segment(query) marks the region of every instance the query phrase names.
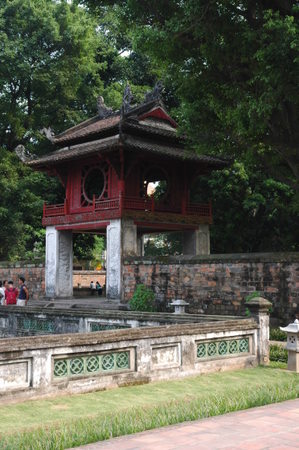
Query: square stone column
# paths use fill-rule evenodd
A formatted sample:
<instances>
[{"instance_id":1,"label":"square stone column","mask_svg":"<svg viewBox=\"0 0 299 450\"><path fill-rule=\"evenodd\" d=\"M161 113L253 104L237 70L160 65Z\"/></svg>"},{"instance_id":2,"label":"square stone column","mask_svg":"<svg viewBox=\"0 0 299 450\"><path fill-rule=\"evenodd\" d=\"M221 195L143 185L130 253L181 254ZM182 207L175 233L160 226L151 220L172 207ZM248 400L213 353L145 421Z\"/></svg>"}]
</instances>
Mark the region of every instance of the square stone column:
<instances>
[{"instance_id":1,"label":"square stone column","mask_svg":"<svg viewBox=\"0 0 299 450\"><path fill-rule=\"evenodd\" d=\"M60 298L72 297L73 293L73 246L72 231L60 231L56 230L55 226L48 226L46 229L46 254L45 273L46 297L56 298L62 297Z\"/></svg>"},{"instance_id":2,"label":"square stone column","mask_svg":"<svg viewBox=\"0 0 299 450\"><path fill-rule=\"evenodd\" d=\"M192 231L183 231L183 255L210 255L210 233L208 224L201 224L196 230Z\"/></svg>"},{"instance_id":3,"label":"square stone column","mask_svg":"<svg viewBox=\"0 0 299 450\"><path fill-rule=\"evenodd\" d=\"M259 364L264 365L269 365L269 312L272 305L269 301L261 297L255 297L245 304L248 307L252 316L258 324L257 337L257 352L258 360Z\"/></svg>"},{"instance_id":4,"label":"square stone column","mask_svg":"<svg viewBox=\"0 0 299 450\"><path fill-rule=\"evenodd\" d=\"M138 252L137 245L137 227L132 220L120 219L111 220L106 230L107 236L107 250L106 273L106 293L108 298L122 299L122 261L125 256L136 256Z\"/></svg>"}]
</instances>

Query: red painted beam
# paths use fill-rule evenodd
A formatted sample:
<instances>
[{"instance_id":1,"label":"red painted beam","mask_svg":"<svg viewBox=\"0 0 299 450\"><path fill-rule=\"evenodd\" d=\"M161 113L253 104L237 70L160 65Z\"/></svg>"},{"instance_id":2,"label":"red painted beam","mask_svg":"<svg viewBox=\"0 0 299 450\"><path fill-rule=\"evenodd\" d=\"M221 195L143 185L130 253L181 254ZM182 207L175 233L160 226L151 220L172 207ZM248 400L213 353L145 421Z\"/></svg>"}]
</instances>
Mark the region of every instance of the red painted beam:
<instances>
[{"instance_id":1,"label":"red painted beam","mask_svg":"<svg viewBox=\"0 0 299 450\"><path fill-rule=\"evenodd\" d=\"M95 230L106 229L106 227L110 224L110 220L105 222L93 223L72 224L56 226L56 230L76 230L74 231L83 230L81 231L88 230Z\"/></svg>"},{"instance_id":2,"label":"red painted beam","mask_svg":"<svg viewBox=\"0 0 299 450\"><path fill-rule=\"evenodd\" d=\"M196 230L198 227L198 225L186 224L163 223L144 222L138 221L134 221L134 224L141 228L154 230L157 231L162 230L169 231L192 230Z\"/></svg>"}]
</instances>

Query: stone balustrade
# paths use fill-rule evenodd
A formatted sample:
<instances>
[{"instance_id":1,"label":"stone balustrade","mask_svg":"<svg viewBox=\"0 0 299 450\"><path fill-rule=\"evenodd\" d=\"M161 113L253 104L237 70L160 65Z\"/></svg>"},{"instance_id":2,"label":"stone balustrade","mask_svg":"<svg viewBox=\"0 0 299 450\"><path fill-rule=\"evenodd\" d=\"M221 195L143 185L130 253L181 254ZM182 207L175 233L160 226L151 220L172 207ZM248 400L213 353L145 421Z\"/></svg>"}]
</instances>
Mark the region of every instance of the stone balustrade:
<instances>
[{"instance_id":1,"label":"stone balustrade","mask_svg":"<svg viewBox=\"0 0 299 450\"><path fill-rule=\"evenodd\" d=\"M76 393L127 385L131 385L159 380L177 378L216 371L238 369L267 363L265 356L265 346L261 352L261 336L267 336L267 330L260 329L268 326L266 321L260 321L256 304L257 316L252 318L224 318L214 317L214 320L197 316L173 314L129 313L121 311L107 311L99 313L99 317L81 317L81 323L97 324L101 327L100 319L107 322L108 316L103 318L102 314L114 313L114 317L109 319L111 324L122 326L132 326L134 320L144 326L86 333L54 334L0 339L0 398L11 399L37 398L60 393ZM11 313L16 321L22 317L20 308L15 307ZM43 333L47 333L51 326L50 317L40 317L40 320L47 320ZM37 312L32 311L22 320L37 320ZM1 307L0 314L2 322L10 318L5 318ZM76 320L83 312L74 312ZM67 313L60 311L61 315ZM155 324L160 326L147 326Z\"/></svg>"}]
</instances>

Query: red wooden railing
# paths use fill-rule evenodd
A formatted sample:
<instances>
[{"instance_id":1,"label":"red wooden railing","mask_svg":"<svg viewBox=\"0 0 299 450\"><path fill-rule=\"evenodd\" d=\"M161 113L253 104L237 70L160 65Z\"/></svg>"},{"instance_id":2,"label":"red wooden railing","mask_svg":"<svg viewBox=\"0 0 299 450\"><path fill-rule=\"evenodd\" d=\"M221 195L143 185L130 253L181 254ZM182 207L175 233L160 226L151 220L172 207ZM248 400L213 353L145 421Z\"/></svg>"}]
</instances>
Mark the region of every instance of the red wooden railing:
<instances>
[{"instance_id":1,"label":"red wooden railing","mask_svg":"<svg viewBox=\"0 0 299 450\"><path fill-rule=\"evenodd\" d=\"M156 202L153 197L151 198L144 198L124 196L119 196L121 197L105 200L93 200L92 204L85 208L84 207L80 208L83 213L84 211L91 212L98 212L108 210L118 210L122 209L127 210L134 210L154 212L154 211L189 215L195 215L203 217L212 217L212 211L211 202L207 204L184 204L180 207L166 204L162 202ZM54 217L73 213L69 209L67 201L65 200L64 204L50 205L44 204L43 217Z\"/></svg>"}]
</instances>

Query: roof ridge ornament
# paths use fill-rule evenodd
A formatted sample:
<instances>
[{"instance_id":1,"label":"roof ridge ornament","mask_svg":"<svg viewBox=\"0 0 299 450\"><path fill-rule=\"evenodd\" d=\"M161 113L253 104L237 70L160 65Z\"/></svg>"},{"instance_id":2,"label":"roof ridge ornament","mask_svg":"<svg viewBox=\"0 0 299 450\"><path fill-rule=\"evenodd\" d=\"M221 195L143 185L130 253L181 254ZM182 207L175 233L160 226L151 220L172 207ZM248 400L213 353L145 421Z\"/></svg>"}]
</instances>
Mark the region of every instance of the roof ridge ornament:
<instances>
[{"instance_id":1,"label":"roof ridge ornament","mask_svg":"<svg viewBox=\"0 0 299 450\"><path fill-rule=\"evenodd\" d=\"M31 154L28 149L27 151L25 147L25 146L21 144L18 144L14 150L14 151L19 159L24 163L31 161L37 158L38 157L34 154Z\"/></svg>"},{"instance_id":2,"label":"roof ridge ornament","mask_svg":"<svg viewBox=\"0 0 299 450\"><path fill-rule=\"evenodd\" d=\"M100 119L104 119L108 117L114 113L113 109L109 107L107 107L102 96L99 96L97 99L97 109L98 115Z\"/></svg>"},{"instance_id":3,"label":"roof ridge ornament","mask_svg":"<svg viewBox=\"0 0 299 450\"><path fill-rule=\"evenodd\" d=\"M44 127L38 131L42 134L45 135L48 140L53 143L54 142L55 134L52 128L49 126L48 128Z\"/></svg>"},{"instance_id":4,"label":"roof ridge ornament","mask_svg":"<svg viewBox=\"0 0 299 450\"><path fill-rule=\"evenodd\" d=\"M127 113L129 112L132 107L133 96L129 83L127 83L125 89L124 88L123 100L121 110L121 115L123 116Z\"/></svg>"},{"instance_id":5,"label":"roof ridge ornament","mask_svg":"<svg viewBox=\"0 0 299 450\"><path fill-rule=\"evenodd\" d=\"M147 103L152 101L159 100L161 99L161 95L163 91L164 87L162 81L160 80L158 80L155 84L154 88L150 91L146 92L144 99L146 101L143 103Z\"/></svg>"}]
</instances>

